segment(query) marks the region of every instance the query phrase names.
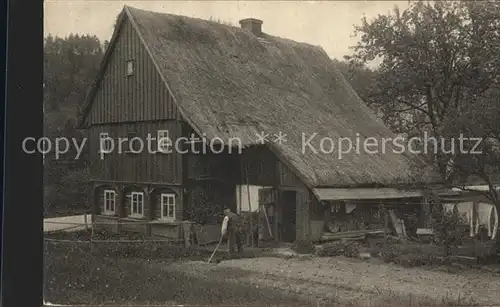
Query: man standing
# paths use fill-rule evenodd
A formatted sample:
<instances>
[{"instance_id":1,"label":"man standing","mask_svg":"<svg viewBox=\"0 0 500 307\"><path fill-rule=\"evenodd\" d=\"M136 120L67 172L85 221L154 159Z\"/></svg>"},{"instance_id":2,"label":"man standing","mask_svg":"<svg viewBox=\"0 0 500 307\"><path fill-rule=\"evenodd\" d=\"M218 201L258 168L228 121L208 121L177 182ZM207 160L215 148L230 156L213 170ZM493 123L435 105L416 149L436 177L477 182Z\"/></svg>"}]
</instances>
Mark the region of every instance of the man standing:
<instances>
[{"instance_id":1,"label":"man standing","mask_svg":"<svg viewBox=\"0 0 500 307\"><path fill-rule=\"evenodd\" d=\"M227 207L224 211L225 216L222 224L221 235L224 236L227 232L228 237L228 241L229 253L232 254L235 252L235 244L239 254L243 251L241 240L243 230L240 216L237 214L232 212Z\"/></svg>"}]
</instances>

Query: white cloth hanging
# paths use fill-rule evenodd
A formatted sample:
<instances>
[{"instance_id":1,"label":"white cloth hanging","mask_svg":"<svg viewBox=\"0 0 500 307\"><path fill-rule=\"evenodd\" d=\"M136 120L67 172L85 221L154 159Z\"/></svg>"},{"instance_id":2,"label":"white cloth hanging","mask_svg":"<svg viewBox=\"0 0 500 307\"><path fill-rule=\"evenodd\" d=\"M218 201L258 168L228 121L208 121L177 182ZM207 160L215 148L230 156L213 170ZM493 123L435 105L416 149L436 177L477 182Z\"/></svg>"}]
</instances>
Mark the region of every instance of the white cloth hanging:
<instances>
[{"instance_id":1,"label":"white cloth hanging","mask_svg":"<svg viewBox=\"0 0 500 307\"><path fill-rule=\"evenodd\" d=\"M487 229L488 235L493 241L496 237L498 230L499 219L497 210L495 206L491 204L478 202L474 206L474 202L464 202L456 204L459 214L466 217L468 223L470 227L470 235L473 236L478 234L481 226Z\"/></svg>"}]
</instances>

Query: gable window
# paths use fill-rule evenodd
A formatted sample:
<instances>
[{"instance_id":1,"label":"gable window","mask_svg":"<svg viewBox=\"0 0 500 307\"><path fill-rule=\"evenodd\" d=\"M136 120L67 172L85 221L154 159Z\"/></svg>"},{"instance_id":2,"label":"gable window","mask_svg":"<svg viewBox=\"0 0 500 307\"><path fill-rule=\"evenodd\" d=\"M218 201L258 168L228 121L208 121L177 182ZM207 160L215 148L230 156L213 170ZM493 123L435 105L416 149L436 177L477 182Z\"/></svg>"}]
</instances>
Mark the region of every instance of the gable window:
<instances>
[{"instance_id":1,"label":"gable window","mask_svg":"<svg viewBox=\"0 0 500 307\"><path fill-rule=\"evenodd\" d=\"M127 74L125 75L129 76L132 76L134 72L134 62L133 60L129 60L128 62L127 60Z\"/></svg>"},{"instance_id":2,"label":"gable window","mask_svg":"<svg viewBox=\"0 0 500 307\"><path fill-rule=\"evenodd\" d=\"M169 193L163 193L165 194L161 194L161 219L167 220L170 221L174 221L175 219L175 194Z\"/></svg>"},{"instance_id":3,"label":"gable window","mask_svg":"<svg viewBox=\"0 0 500 307\"><path fill-rule=\"evenodd\" d=\"M172 151L171 147L172 143L169 137L169 131L167 130L158 130L157 132L157 136L158 152L163 153L168 153Z\"/></svg>"},{"instance_id":4,"label":"gable window","mask_svg":"<svg viewBox=\"0 0 500 307\"><path fill-rule=\"evenodd\" d=\"M110 138L108 133L100 133L100 138L99 136L100 142L100 152L111 152L113 144L112 143L112 139Z\"/></svg>"},{"instance_id":5,"label":"gable window","mask_svg":"<svg viewBox=\"0 0 500 307\"><path fill-rule=\"evenodd\" d=\"M127 129L127 137L129 141L133 138L136 137L137 137L138 133L137 128L135 124L128 124Z\"/></svg>"},{"instance_id":6,"label":"gable window","mask_svg":"<svg viewBox=\"0 0 500 307\"><path fill-rule=\"evenodd\" d=\"M104 193L104 213L107 214L113 214L115 213L116 195L115 191L113 190L105 190Z\"/></svg>"},{"instance_id":7,"label":"gable window","mask_svg":"<svg viewBox=\"0 0 500 307\"><path fill-rule=\"evenodd\" d=\"M143 217L144 215L144 194L141 192L132 192L131 195L131 211L130 216L133 217Z\"/></svg>"},{"instance_id":8,"label":"gable window","mask_svg":"<svg viewBox=\"0 0 500 307\"><path fill-rule=\"evenodd\" d=\"M141 140L138 139L138 133L137 128L135 124L129 124L127 127L127 144L125 152L128 153L134 153L136 154L141 152L142 151Z\"/></svg>"}]
</instances>

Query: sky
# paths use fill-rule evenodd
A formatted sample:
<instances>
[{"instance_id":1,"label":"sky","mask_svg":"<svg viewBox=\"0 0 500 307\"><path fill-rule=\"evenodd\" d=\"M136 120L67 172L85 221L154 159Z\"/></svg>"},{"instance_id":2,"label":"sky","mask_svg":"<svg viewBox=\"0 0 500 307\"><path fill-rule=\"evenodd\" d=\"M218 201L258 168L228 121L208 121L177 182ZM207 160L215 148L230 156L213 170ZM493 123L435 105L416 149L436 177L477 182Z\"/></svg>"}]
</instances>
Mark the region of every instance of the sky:
<instances>
[{"instance_id":1,"label":"sky","mask_svg":"<svg viewBox=\"0 0 500 307\"><path fill-rule=\"evenodd\" d=\"M142 9L206 19L217 19L239 25L238 21L245 18L256 18L263 21L262 29L265 33L315 45L320 45L333 58L341 60L344 56L352 53L350 47L355 45L358 40L354 35L354 25L359 24L364 15L369 20L380 14L385 14L393 9L395 5L403 9L408 6L408 1L226 1L153 1L145 0L137 1L97 0L44 0L44 34L63 37L72 33L96 35L100 40L110 40L116 17L125 5Z\"/></svg>"}]
</instances>

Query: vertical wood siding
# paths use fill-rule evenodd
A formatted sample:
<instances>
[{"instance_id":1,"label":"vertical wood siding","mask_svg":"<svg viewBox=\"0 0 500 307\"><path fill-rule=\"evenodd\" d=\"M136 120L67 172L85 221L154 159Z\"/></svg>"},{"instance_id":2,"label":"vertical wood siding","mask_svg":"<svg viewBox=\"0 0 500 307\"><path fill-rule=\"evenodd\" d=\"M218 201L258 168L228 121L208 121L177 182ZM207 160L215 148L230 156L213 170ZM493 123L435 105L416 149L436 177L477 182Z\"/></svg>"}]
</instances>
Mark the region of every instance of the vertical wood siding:
<instances>
[{"instance_id":1,"label":"vertical wood siding","mask_svg":"<svg viewBox=\"0 0 500 307\"><path fill-rule=\"evenodd\" d=\"M298 241L306 241L310 240L311 236L311 220L310 216L311 206L311 201L312 201L310 192L307 190L301 189L297 191L296 197L296 228L297 232L296 237Z\"/></svg>"},{"instance_id":2,"label":"vertical wood siding","mask_svg":"<svg viewBox=\"0 0 500 307\"><path fill-rule=\"evenodd\" d=\"M118 35L115 47L111 54L100 85L95 96L88 120L90 125L94 124L173 119L180 119L179 114L172 97L163 82L152 61L128 19L125 19ZM134 70L133 75L127 77L127 62L131 59L134 63Z\"/></svg>"},{"instance_id":3,"label":"vertical wood siding","mask_svg":"<svg viewBox=\"0 0 500 307\"><path fill-rule=\"evenodd\" d=\"M248 171L247 176L241 176L241 165L237 165L235 171L240 174L238 182L240 183L247 184L248 179L248 184L264 186L274 186L277 181L276 164L278 160L276 157L267 147L262 146L260 147L251 147L243 151L240 157L241 157L243 165L243 172Z\"/></svg>"},{"instance_id":4,"label":"vertical wood siding","mask_svg":"<svg viewBox=\"0 0 500 307\"><path fill-rule=\"evenodd\" d=\"M290 168L280 161L278 161L279 165L278 166L279 181L281 186L284 187L294 187L301 188L305 189L306 188L301 179L290 170Z\"/></svg>"},{"instance_id":5,"label":"vertical wood siding","mask_svg":"<svg viewBox=\"0 0 500 307\"><path fill-rule=\"evenodd\" d=\"M183 154L174 151L171 153L150 153L148 146L148 132L152 138L156 139L158 130L169 130L169 137L174 141L180 134L180 129L181 125L179 121L173 120L172 121L156 122L148 122L136 123L135 128L136 136L142 139L144 143L144 149L140 154L126 153L131 143L127 141L122 143L121 153L119 146L119 138L127 139L130 124L123 124L91 126L89 132L88 147L90 151L91 171L92 179L104 181L147 182L169 184L182 184L182 162ZM100 133L108 133L109 137L114 140L115 147L112 153L104 155L102 160L99 152L100 142L99 137ZM156 141L152 140L149 142L152 150L157 150Z\"/></svg>"},{"instance_id":6,"label":"vertical wood siding","mask_svg":"<svg viewBox=\"0 0 500 307\"><path fill-rule=\"evenodd\" d=\"M291 170L290 168L280 161L278 161L276 165L277 171L279 178L278 185L280 189L292 190L296 192L296 241L309 241L318 234L312 232L312 224L313 212L315 207L314 205L315 199L310 190Z\"/></svg>"}]
</instances>

